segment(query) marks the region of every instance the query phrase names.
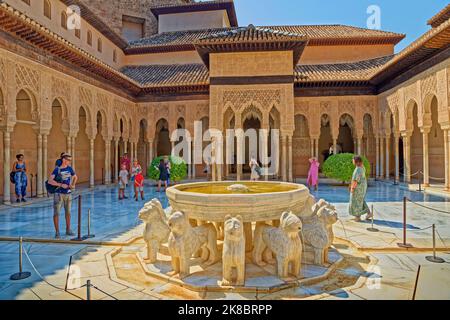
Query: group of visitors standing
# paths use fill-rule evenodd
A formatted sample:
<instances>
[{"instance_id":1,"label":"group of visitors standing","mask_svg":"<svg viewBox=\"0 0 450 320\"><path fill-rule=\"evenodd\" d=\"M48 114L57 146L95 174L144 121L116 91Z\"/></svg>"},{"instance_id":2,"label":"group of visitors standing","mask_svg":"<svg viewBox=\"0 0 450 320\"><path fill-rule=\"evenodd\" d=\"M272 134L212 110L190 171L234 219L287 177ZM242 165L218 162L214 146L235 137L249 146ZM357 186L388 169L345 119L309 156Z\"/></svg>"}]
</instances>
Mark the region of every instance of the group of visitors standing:
<instances>
[{"instance_id":1,"label":"group of visitors standing","mask_svg":"<svg viewBox=\"0 0 450 320\"><path fill-rule=\"evenodd\" d=\"M118 184L119 186L119 192L118 196L119 200L128 199L128 198L125 194L126 189L129 183L129 179L133 183L134 191L134 197L135 201L138 201L140 193L141 200L144 200L144 177L143 170L138 160L134 158L132 166L127 153L124 154L120 161L121 167L119 174Z\"/></svg>"}]
</instances>

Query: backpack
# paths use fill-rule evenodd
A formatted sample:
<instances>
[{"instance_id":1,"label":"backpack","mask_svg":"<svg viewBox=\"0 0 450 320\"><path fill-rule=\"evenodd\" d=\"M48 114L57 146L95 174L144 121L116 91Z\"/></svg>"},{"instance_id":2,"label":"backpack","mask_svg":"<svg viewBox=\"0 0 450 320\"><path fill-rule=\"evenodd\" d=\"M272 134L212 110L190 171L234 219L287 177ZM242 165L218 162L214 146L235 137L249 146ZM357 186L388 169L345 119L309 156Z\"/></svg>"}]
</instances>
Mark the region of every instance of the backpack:
<instances>
[{"instance_id":1,"label":"backpack","mask_svg":"<svg viewBox=\"0 0 450 320\"><path fill-rule=\"evenodd\" d=\"M10 182L13 184L15 184L15 173L16 172L12 171L10 173Z\"/></svg>"},{"instance_id":2,"label":"backpack","mask_svg":"<svg viewBox=\"0 0 450 320\"><path fill-rule=\"evenodd\" d=\"M45 185L46 189L49 194L53 194L61 187L54 186L48 183L48 179L46 182L45 180ZM57 182L62 183L61 175L60 174L60 170L61 170L59 166L58 167L58 172L54 179Z\"/></svg>"}]
</instances>

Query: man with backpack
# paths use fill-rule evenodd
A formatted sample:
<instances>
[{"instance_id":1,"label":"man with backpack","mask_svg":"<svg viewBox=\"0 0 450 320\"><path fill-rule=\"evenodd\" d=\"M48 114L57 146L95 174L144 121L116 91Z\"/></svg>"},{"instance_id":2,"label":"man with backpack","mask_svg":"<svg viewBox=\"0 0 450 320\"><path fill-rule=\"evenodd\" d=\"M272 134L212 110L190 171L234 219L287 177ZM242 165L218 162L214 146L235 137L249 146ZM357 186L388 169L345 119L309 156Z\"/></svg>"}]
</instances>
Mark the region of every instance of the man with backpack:
<instances>
[{"instance_id":1,"label":"man with backpack","mask_svg":"<svg viewBox=\"0 0 450 320\"><path fill-rule=\"evenodd\" d=\"M55 238L60 239L59 226L59 216L62 204L63 206L64 204L66 224L66 236L72 236L75 234L71 231L70 224L70 216L72 197L72 192L75 188L76 183L78 179L73 169L70 165L72 159L71 155L65 153L61 155L61 165L56 167L52 173L48 181L48 185L55 187L54 190L54 213L53 218L55 230Z\"/></svg>"}]
</instances>

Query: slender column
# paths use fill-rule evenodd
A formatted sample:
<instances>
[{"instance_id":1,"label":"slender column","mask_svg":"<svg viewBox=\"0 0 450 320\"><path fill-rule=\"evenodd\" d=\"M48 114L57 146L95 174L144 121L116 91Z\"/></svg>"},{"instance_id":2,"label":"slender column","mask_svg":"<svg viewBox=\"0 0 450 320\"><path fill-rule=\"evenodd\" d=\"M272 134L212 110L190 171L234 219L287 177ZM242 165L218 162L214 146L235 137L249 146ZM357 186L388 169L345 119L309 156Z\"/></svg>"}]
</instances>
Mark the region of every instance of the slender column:
<instances>
[{"instance_id":1,"label":"slender column","mask_svg":"<svg viewBox=\"0 0 450 320\"><path fill-rule=\"evenodd\" d=\"M385 162L386 169L385 178L388 179L389 179L390 175L390 150L391 146L390 141L390 135L389 135L387 136L386 137L386 164Z\"/></svg>"},{"instance_id":2,"label":"slender column","mask_svg":"<svg viewBox=\"0 0 450 320\"><path fill-rule=\"evenodd\" d=\"M45 190L45 185L44 180L45 182L48 174L48 137L47 135L43 135L43 176L43 190Z\"/></svg>"},{"instance_id":3,"label":"slender column","mask_svg":"<svg viewBox=\"0 0 450 320\"><path fill-rule=\"evenodd\" d=\"M42 135L38 133L37 138L38 149L37 170L37 196L39 197L43 197L43 180L44 182L42 175L43 171L42 162L43 159L42 154Z\"/></svg>"},{"instance_id":4,"label":"slender column","mask_svg":"<svg viewBox=\"0 0 450 320\"><path fill-rule=\"evenodd\" d=\"M105 140L105 147L106 151L105 158L105 168L104 172L105 176L104 178L106 186L107 185L109 185L111 181L110 180L111 175L110 172L110 157L111 141L109 140Z\"/></svg>"},{"instance_id":5,"label":"slender column","mask_svg":"<svg viewBox=\"0 0 450 320\"><path fill-rule=\"evenodd\" d=\"M9 176L11 167L10 158L11 149L10 151L11 143L10 131L4 131L3 134L3 145L4 151L3 149L4 161L3 177L4 189L3 187L4 194L4 198L3 200L4 204L9 204L11 203L10 198L10 181Z\"/></svg>"},{"instance_id":6,"label":"slender column","mask_svg":"<svg viewBox=\"0 0 450 320\"><path fill-rule=\"evenodd\" d=\"M72 150L71 151L72 159L72 163L71 165L74 170L75 170L76 164L76 151L75 153L76 147L76 137L72 137L71 140L71 146Z\"/></svg>"},{"instance_id":7,"label":"slender column","mask_svg":"<svg viewBox=\"0 0 450 320\"><path fill-rule=\"evenodd\" d=\"M282 177L282 181L287 181L287 158L287 136L282 136L281 139L282 148L281 163Z\"/></svg>"},{"instance_id":8,"label":"slender column","mask_svg":"<svg viewBox=\"0 0 450 320\"><path fill-rule=\"evenodd\" d=\"M446 191L450 191L450 179L449 175L450 175L449 165L450 161L450 157L449 150L450 150L449 145L449 130L447 129L444 130L444 135L445 163L445 189Z\"/></svg>"},{"instance_id":9,"label":"slender column","mask_svg":"<svg viewBox=\"0 0 450 320\"><path fill-rule=\"evenodd\" d=\"M122 152L127 153L128 153L128 140L123 139L125 140L123 141L124 147L124 151ZM128 156L132 157L132 155L130 155Z\"/></svg>"},{"instance_id":10,"label":"slender column","mask_svg":"<svg viewBox=\"0 0 450 320\"><path fill-rule=\"evenodd\" d=\"M65 151L71 154L72 152L72 140L70 136L67 136L66 141L67 139L66 144L66 150L68 151Z\"/></svg>"},{"instance_id":11,"label":"slender column","mask_svg":"<svg viewBox=\"0 0 450 320\"><path fill-rule=\"evenodd\" d=\"M385 138L383 137L381 137L380 140L380 165L379 174L380 178L383 178L384 174L384 150L385 152L384 146L384 142Z\"/></svg>"},{"instance_id":12,"label":"slender column","mask_svg":"<svg viewBox=\"0 0 450 320\"><path fill-rule=\"evenodd\" d=\"M362 155L362 137L358 137L357 140L357 151L358 155Z\"/></svg>"},{"instance_id":13,"label":"slender column","mask_svg":"<svg viewBox=\"0 0 450 320\"><path fill-rule=\"evenodd\" d=\"M136 142L134 142L134 156L136 160L138 157L138 143Z\"/></svg>"},{"instance_id":14,"label":"slender column","mask_svg":"<svg viewBox=\"0 0 450 320\"><path fill-rule=\"evenodd\" d=\"M266 171L264 177L265 182L269 180L269 176L268 172L269 166L268 159L269 161L268 154L268 147L269 129L264 129L266 130L262 131L262 139L261 143L262 147L262 151L263 159L261 159L262 163L262 166L266 168L267 169L267 173Z\"/></svg>"},{"instance_id":15,"label":"slender column","mask_svg":"<svg viewBox=\"0 0 450 320\"><path fill-rule=\"evenodd\" d=\"M293 164L292 141L292 136L288 136L287 138L288 146L288 178L289 182L293 182Z\"/></svg>"},{"instance_id":16,"label":"slender column","mask_svg":"<svg viewBox=\"0 0 450 320\"><path fill-rule=\"evenodd\" d=\"M151 165L153 158L153 140L150 140L148 143L148 162L147 166L149 167Z\"/></svg>"},{"instance_id":17,"label":"slender column","mask_svg":"<svg viewBox=\"0 0 450 320\"><path fill-rule=\"evenodd\" d=\"M380 140L378 136L376 138L376 177L379 177L380 175Z\"/></svg>"},{"instance_id":18,"label":"slender column","mask_svg":"<svg viewBox=\"0 0 450 320\"><path fill-rule=\"evenodd\" d=\"M89 171L90 173L89 178L89 184L90 188L93 188L95 186L94 165L94 139L91 138L90 140L89 163Z\"/></svg>"},{"instance_id":19,"label":"slender column","mask_svg":"<svg viewBox=\"0 0 450 320\"><path fill-rule=\"evenodd\" d=\"M314 154L315 150L314 146L315 144L315 139L312 139L311 137L310 142L310 157L315 157L315 152Z\"/></svg>"},{"instance_id":20,"label":"slender column","mask_svg":"<svg viewBox=\"0 0 450 320\"><path fill-rule=\"evenodd\" d=\"M242 165L240 162L242 161L240 161L242 157L243 137L242 135L238 133L237 138L236 136L237 141L236 146L236 155L237 163L236 161L237 171L237 181L241 181L242 179ZM236 131L238 132L242 131L240 130Z\"/></svg>"},{"instance_id":21,"label":"slender column","mask_svg":"<svg viewBox=\"0 0 450 320\"><path fill-rule=\"evenodd\" d=\"M429 130L428 128L424 128L422 133L423 135L423 169L424 187L429 187L429 136Z\"/></svg>"},{"instance_id":22,"label":"slender column","mask_svg":"<svg viewBox=\"0 0 450 320\"><path fill-rule=\"evenodd\" d=\"M334 155L337 154L337 139L333 139L333 153Z\"/></svg>"},{"instance_id":23,"label":"slender column","mask_svg":"<svg viewBox=\"0 0 450 320\"><path fill-rule=\"evenodd\" d=\"M171 141L171 155L174 155L175 145L175 141Z\"/></svg>"},{"instance_id":24,"label":"slender column","mask_svg":"<svg viewBox=\"0 0 450 320\"><path fill-rule=\"evenodd\" d=\"M117 138L114 140L115 144L114 161L114 163L115 173L114 171L115 182L118 182L118 178L119 172L121 168L118 168L119 164L119 138Z\"/></svg>"},{"instance_id":25,"label":"slender column","mask_svg":"<svg viewBox=\"0 0 450 320\"><path fill-rule=\"evenodd\" d=\"M130 142L130 154L131 162L135 161L134 160L134 143L132 142Z\"/></svg>"},{"instance_id":26,"label":"slender column","mask_svg":"<svg viewBox=\"0 0 450 320\"><path fill-rule=\"evenodd\" d=\"M192 164L193 160L192 153L192 140L188 139L187 142L187 151L188 171L188 178L191 179L192 177Z\"/></svg>"},{"instance_id":27,"label":"slender column","mask_svg":"<svg viewBox=\"0 0 450 320\"><path fill-rule=\"evenodd\" d=\"M410 143L410 136L406 135L405 134L403 138L404 154L404 176L406 184L411 182L411 162Z\"/></svg>"},{"instance_id":28,"label":"slender column","mask_svg":"<svg viewBox=\"0 0 450 320\"><path fill-rule=\"evenodd\" d=\"M395 176L396 181L399 181L400 177L400 173L399 166L400 165L399 158L399 137L398 135L394 135L394 143L395 161Z\"/></svg>"},{"instance_id":29,"label":"slender column","mask_svg":"<svg viewBox=\"0 0 450 320\"><path fill-rule=\"evenodd\" d=\"M315 156L317 159L318 161L319 159L319 139L315 139Z\"/></svg>"}]
</instances>

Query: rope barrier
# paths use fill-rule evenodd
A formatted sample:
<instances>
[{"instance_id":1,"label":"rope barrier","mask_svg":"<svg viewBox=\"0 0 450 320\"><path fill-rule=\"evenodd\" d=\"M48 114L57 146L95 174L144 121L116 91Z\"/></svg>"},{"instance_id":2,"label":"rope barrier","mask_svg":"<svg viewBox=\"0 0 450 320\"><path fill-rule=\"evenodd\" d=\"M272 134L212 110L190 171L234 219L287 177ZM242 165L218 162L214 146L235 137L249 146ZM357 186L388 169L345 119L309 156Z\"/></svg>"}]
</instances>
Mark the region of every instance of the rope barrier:
<instances>
[{"instance_id":1,"label":"rope barrier","mask_svg":"<svg viewBox=\"0 0 450 320\"><path fill-rule=\"evenodd\" d=\"M416 205L417 206L430 210L446 214L450 214L450 212L448 211L441 210L434 208L423 205L413 201L409 199L406 199L410 202Z\"/></svg>"},{"instance_id":2,"label":"rope barrier","mask_svg":"<svg viewBox=\"0 0 450 320\"><path fill-rule=\"evenodd\" d=\"M102 290L95 286L96 285L91 284L91 288L92 287L106 295L115 300L120 300L118 299L117 298Z\"/></svg>"},{"instance_id":3,"label":"rope barrier","mask_svg":"<svg viewBox=\"0 0 450 320\"><path fill-rule=\"evenodd\" d=\"M447 246L440 234L438 230L436 229L435 228L436 233L440 239L440 240L445 248L450 247L448 246Z\"/></svg>"}]
</instances>

